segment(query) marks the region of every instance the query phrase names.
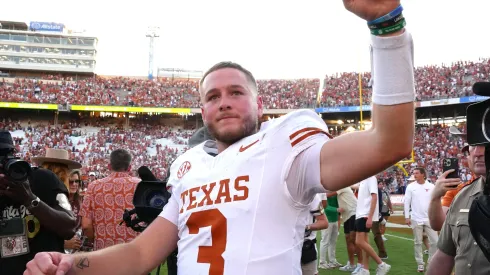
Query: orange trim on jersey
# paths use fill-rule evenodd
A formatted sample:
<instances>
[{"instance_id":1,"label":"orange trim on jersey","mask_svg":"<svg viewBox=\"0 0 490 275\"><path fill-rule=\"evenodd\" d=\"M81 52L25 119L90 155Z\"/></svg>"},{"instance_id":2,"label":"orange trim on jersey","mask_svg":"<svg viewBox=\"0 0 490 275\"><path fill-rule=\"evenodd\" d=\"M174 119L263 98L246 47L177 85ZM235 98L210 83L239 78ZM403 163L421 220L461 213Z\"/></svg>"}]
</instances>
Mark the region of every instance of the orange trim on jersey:
<instances>
[{"instance_id":1,"label":"orange trim on jersey","mask_svg":"<svg viewBox=\"0 0 490 275\"><path fill-rule=\"evenodd\" d=\"M330 138L332 139L333 137L327 132L319 128L313 127L308 127L297 131L290 135L290 138L292 147L293 147L302 141L311 136L314 135L321 133L325 134L326 135ZM298 138L293 141L294 138L300 134L306 132L305 134Z\"/></svg>"},{"instance_id":2,"label":"orange trim on jersey","mask_svg":"<svg viewBox=\"0 0 490 275\"><path fill-rule=\"evenodd\" d=\"M306 127L308 128L304 128L297 131L290 135L289 137L291 140L297 136L298 135L304 132L314 130L321 130L321 129L314 127Z\"/></svg>"}]
</instances>

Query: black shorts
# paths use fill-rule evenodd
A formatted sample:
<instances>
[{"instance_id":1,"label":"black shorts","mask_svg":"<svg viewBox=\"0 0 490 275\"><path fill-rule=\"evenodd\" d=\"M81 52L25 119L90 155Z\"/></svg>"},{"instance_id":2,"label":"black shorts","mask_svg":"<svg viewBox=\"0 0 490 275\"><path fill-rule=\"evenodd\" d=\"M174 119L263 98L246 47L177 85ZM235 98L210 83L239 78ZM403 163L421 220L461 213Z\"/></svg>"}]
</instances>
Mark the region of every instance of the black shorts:
<instances>
[{"instance_id":1,"label":"black shorts","mask_svg":"<svg viewBox=\"0 0 490 275\"><path fill-rule=\"evenodd\" d=\"M366 227L367 218L360 218L355 220L355 230L356 232L360 232L369 233L371 229Z\"/></svg>"},{"instance_id":2,"label":"black shorts","mask_svg":"<svg viewBox=\"0 0 490 275\"><path fill-rule=\"evenodd\" d=\"M390 213L388 212L381 212L381 216L384 217L389 217L390 215Z\"/></svg>"},{"instance_id":3,"label":"black shorts","mask_svg":"<svg viewBox=\"0 0 490 275\"><path fill-rule=\"evenodd\" d=\"M355 215L353 215L345 222L344 223L344 234L349 234L351 232L355 232Z\"/></svg>"}]
</instances>

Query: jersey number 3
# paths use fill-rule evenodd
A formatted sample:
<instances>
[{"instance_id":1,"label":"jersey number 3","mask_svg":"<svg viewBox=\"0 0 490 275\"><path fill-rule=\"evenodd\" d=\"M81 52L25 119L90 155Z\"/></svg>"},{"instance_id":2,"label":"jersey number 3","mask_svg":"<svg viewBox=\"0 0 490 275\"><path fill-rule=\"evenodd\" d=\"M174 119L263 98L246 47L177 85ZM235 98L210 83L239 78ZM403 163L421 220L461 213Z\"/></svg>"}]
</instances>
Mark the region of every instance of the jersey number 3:
<instances>
[{"instance_id":1,"label":"jersey number 3","mask_svg":"<svg viewBox=\"0 0 490 275\"><path fill-rule=\"evenodd\" d=\"M212 241L212 246L200 246L199 248L197 262L200 263L210 263L209 275L224 275L224 259L221 255L225 252L227 239L227 221L224 215L217 209L211 209L192 213L187 221L187 226L189 230L189 234L197 234L201 228L210 226Z\"/></svg>"}]
</instances>

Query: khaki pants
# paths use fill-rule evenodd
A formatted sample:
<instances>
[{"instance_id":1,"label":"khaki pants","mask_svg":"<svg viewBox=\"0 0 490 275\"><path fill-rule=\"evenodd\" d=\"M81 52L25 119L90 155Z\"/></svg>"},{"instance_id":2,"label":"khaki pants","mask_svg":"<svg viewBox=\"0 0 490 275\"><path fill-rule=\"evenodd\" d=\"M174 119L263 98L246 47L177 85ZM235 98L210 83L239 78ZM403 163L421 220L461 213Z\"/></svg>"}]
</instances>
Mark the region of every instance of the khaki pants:
<instances>
[{"instance_id":1,"label":"khaki pants","mask_svg":"<svg viewBox=\"0 0 490 275\"><path fill-rule=\"evenodd\" d=\"M329 223L329 227L321 231L322 238L320 244L320 253L319 257L320 261L320 264L324 264L333 263L337 262L336 257L336 246L338 235L338 225L337 221L332 223ZM327 250L328 252L328 261L327 258Z\"/></svg>"},{"instance_id":2,"label":"khaki pants","mask_svg":"<svg viewBox=\"0 0 490 275\"><path fill-rule=\"evenodd\" d=\"M424 265L423 252L422 246L423 244L423 233L426 233L430 244L429 253L428 263L429 263L437 248L438 235L430 226L429 221L421 222L417 222L411 219L411 226L413 231L414 237L414 249L415 259L418 265Z\"/></svg>"},{"instance_id":3,"label":"khaki pants","mask_svg":"<svg viewBox=\"0 0 490 275\"><path fill-rule=\"evenodd\" d=\"M302 273L302 275L315 275L318 273L317 266L317 262L316 260L309 263L301 265Z\"/></svg>"}]
</instances>

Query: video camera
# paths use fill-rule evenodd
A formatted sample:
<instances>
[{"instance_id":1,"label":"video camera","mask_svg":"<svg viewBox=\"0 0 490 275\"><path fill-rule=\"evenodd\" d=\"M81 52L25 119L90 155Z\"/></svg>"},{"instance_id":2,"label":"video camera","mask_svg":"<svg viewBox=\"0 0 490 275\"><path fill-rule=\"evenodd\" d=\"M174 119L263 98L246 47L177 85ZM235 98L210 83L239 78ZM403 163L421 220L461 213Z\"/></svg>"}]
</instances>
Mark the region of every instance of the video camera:
<instances>
[{"instance_id":1,"label":"video camera","mask_svg":"<svg viewBox=\"0 0 490 275\"><path fill-rule=\"evenodd\" d=\"M171 195L167 188L168 177L162 181L157 180L148 167L143 166L138 169L138 174L142 180L137 186L133 198L133 204L135 208L131 210L124 209L123 220L120 224L124 222L126 226L131 228L137 232L142 232L156 219L161 212L163 208L168 202ZM168 275L177 275L177 249L167 258ZM159 265L156 274L160 274L161 265Z\"/></svg>"},{"instance_id":2,"label":"video camera","mask_svg":"<svg viewBox=\"0 0 490 275\"><path fill-rule=\"evenodd\" d=\"M467 141L470 146L485 146L485 156L486 176L482 195L474 199L471 205L468 216L468 221L471 233L487 260L490 261L490 233L488 230L488 225L490 222L490 186L488 181L490 176L490 99L487 99L481 102L472 104L467 107ZM473 91L477 96L490 97L490 82L478 82L473 85Z\"/></svg>"},{"instance_id":3,"label":"video camera","mask_svg":"<svg viewBox=\"0 0 490 275\"><path fill-rule=\"evenodd\" d=\"M126 226L131 228L137 232L141 232L152 222L156 219L161 212L163 208L168 202L171 195L166 186L168 178L162 181L157 180L155 176L151 172L148 167L143 166L138 169L138 173L142 181L137 184L133 198L133 204L135 208L131 210L126 209L123 215L123 221L126 225Z\"/></svg>"},{"instance_id":4,"label":"video camera","mask_svg":"<svg viewBox=\"0 0 490 275\"><path fill-rule=\"evenodd\" d=\"M490 99L483 100L485 101L472 104L467 107L467 140L468 144L472 146L481 145L485 146L490 145ZM490 82L478 82L473 85L473 90L476 95L490 97Z\"/></svg>"},{"instance_id":5,"label":"video camera","mask_svg":"<svg viewBox=\"0 0 490 275\"><path fill-rule=\"evenodd\" d=\"M19 158L14 156L12 149L0 149L0 172L6 175L7 179L15 183L21 183L27 181L28 177L32 170L31 165L27 162Z\"/></svg>"}]
</instances>

